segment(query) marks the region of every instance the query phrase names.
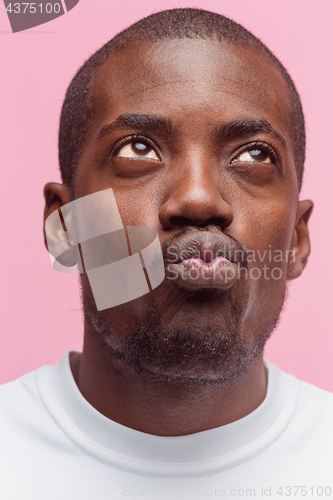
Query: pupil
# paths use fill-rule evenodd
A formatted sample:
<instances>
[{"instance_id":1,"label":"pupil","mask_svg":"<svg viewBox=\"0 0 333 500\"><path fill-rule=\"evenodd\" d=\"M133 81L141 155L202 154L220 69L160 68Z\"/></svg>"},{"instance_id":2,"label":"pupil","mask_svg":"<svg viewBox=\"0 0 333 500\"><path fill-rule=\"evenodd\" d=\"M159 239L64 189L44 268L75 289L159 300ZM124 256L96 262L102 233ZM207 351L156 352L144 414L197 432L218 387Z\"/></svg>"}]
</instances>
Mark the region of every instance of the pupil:
<instances>
[{"instance_id":1,"label":"pupil","mask_svg":"<svg viewBox=\"0 0 333 500\"><path fill-rule=\"evenodd\" d=\"M140 154L144 153L146 154L151 148L145 144L143 143L138 142L136 143L132 143L132 150L136 153Z\"/></svg>"},{"instance_id":2,"label":"pupil","mask_svg":"<svg viewBox=\"0 0 333 500\"><path fill-rule=\"evenodd\" d=\"M258 156L263 152L260 150L251 150L250 152L251 156Z\"/></svg>"},{"instance_id":3,"label":"pupil","mask_svg":"<svg viewBox=\"0 0 333 500\"><path fill-rule=\"evenodd\" d=\"M262 160L266 159L267 155L265 152L259 149L257 149L249 151L249 154L257 159L262 159Z\"/></svg>"}]
</instances>

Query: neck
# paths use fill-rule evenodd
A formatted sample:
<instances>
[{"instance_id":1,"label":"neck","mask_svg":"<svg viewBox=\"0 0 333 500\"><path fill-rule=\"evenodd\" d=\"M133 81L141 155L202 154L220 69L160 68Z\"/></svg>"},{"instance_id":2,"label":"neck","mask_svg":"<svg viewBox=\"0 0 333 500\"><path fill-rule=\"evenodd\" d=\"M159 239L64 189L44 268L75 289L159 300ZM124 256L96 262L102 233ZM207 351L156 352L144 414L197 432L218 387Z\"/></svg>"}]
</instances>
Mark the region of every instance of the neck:
<instances>
[{"instance_id":1,"label":"neck","mask_svg":"<svg viewBox=\"0 0 333 500\"><path fill-rule=\"evenodd\" d=\"M251 364L247 373L228 386L201 385L195 384L189 385L178 382L169 382L152 380L135 373L132 369L115 358L112 363L91 336L86 336L82 355L71 358L72 372L77 385L84 398L98 411L108 418L121 424L145 433L163 436L175 436L195 433L228 424L247 415L256 409L264 400L267 387L267 375L262 356Z\"/></svg>"}]
</instances>

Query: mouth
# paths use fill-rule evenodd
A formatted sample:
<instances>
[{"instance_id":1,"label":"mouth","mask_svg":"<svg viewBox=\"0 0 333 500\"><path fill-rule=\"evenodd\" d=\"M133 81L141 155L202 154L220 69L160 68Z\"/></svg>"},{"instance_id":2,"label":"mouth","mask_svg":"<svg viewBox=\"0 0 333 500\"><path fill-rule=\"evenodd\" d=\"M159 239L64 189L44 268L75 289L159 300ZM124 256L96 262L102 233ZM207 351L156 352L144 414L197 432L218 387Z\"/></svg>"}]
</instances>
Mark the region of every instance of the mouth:
<instances>
[{"instance_id":1,"label":"mouth","mask_svg":"<svg viewBox=\"0 0 333 500\"><path fill-rule=\"evenodd\" d=\"M242 263L246 262L246 251L244 247L240 249L234 241L219 231L218 233L214 231L207 230L205 231L196 231L189 234L168 246L167 251L167 278L188 290L211 289L228 290L235 284L239 277L239 269Z\"/></svg>"}]
</instances>

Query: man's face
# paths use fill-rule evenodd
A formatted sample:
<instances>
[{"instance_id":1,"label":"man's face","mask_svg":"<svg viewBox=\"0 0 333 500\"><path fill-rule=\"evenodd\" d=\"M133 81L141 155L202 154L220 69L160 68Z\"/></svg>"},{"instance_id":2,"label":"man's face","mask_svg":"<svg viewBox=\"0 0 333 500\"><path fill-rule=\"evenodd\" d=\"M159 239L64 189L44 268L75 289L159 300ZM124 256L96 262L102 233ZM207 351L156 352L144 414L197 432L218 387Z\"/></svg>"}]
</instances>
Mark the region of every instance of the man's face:
<instances>
[{"instance_id":1,"label":"man's face","mask_svg":"<svg viewBox=\"0 0 333 500\"><path fill-rule=\"evenodd\" d=\"M230 382L246 371L251 362L260 355L265 342L277 323L284 299L287 279L295 276L287 256L297 236L295 225L298 219L298 190L289 127L289 109L288 90L278 71L260 55L242 48L233 48L217 42L198 40L170 40L149 44L132 45L114 55L97 71L92 90L95 113L88 132L75 183L75 198L109 188L113 190L124 226L150 226L158 231L166 266L166 279L159 287L139 299L101 312L97 312L86 275L82 276L83 296L88 334L94 336L108 352L124 360L136 370L158 378L217 383ZM200 276L188 273L192 265L200 270ZM237 272L229 279L226 273L228 267Z\"/></svg>"}]
</instances>

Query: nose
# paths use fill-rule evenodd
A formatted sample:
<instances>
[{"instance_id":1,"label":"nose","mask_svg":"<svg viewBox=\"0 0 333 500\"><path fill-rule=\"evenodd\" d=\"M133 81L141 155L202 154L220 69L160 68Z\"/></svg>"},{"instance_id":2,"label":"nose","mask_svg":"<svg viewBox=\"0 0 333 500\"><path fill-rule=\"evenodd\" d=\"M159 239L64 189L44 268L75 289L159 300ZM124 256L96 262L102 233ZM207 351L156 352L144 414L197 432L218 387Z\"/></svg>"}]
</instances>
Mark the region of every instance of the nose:
<instances>
[{"instance_id":1,"label":"nose","mask_svg":"<svg viewBox=\"0 0 333 500\"><path fill-rule=\"evenodd\" d=\"M172 229L181 226L190 226L204 227L212 224L217 225L223 230L230 226L233 220L233 212L223 193L227 190L225 185L223 190L223 183L221 179L217 182L214 178L214 174L204 167L193 166L182 172L182 175L174 180L167 199L162 206L159 213L160 222L165 229Z\"/></svg>"}]
</instances>

